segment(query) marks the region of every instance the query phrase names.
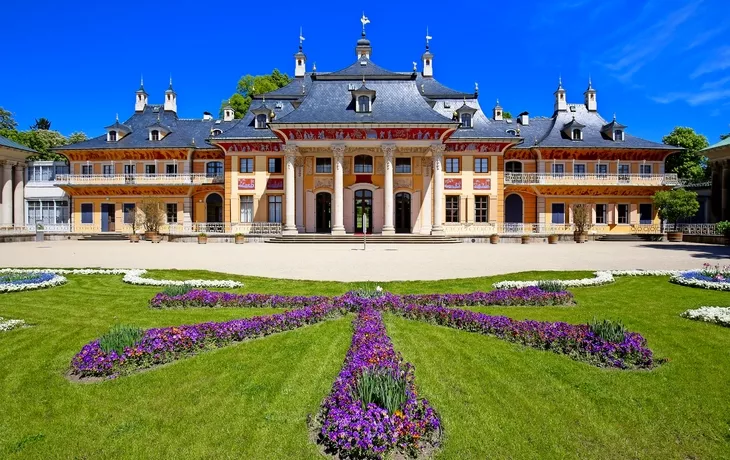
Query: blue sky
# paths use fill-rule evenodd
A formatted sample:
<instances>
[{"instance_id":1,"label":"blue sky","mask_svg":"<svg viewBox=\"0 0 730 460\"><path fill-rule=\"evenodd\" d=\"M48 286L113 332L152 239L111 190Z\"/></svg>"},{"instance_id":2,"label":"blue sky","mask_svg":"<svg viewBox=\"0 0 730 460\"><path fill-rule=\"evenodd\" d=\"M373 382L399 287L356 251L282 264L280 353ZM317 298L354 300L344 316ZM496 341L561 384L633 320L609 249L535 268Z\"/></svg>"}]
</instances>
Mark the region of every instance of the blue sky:
<instances>
[{"instance_id":1,"label":"blue sky","mask_svg":"<svg viewBox=\"0 0 730 460\"><path fill-rule=\"evenodd\" d=\"M714 143L722 133L730 132L730 19L727 0L676 1L672 0L523 0L519 2L472 1L447 3L459 8L458 12L444 9L445 2L366 2L367 34L373 45L373 61L395 71L409 71L424 51L425 30L429 27L436 79L456 89L470 92L478 81L481 107L489 113L497 97L505 110L549 116L552 112L553 94L560 74L570 102L582 102L589 74L598 93L598 111L608 120L615 114L632 134L658 141L675 126L691 126ZM3 30L11 45L5 47L0 82L0 106L14 112L21 128L25 129L38 117L47 117L64 135L81 130L92 136L101 134L117 113L122 121L133 113L133 99L142 73L151 103L161 103L171 74L178 97L178 114L187 118L200 117L205 110L217 113L221 101L232 94L241 75L269 73L275 67L292 76L300 26L303 30L309 70L315 62L319 71L339 70L355 61L354 47L360 33L361 2L242 2L165 2L35 1L5 0Z\"/></svg>"}]
</instances>

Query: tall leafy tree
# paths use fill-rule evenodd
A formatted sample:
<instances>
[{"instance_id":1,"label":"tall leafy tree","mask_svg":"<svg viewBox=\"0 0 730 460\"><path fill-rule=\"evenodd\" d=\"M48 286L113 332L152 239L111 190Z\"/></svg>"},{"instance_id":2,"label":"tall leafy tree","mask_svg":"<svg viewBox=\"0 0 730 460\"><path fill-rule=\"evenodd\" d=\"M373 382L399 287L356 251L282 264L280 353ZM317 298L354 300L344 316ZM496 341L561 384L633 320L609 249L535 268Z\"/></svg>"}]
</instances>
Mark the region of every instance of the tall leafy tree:
<instances>
[{"instance_id":1,"label":"tall leafy tree","mask_svg":"<svg viewBox=\"0 0 730 460\"><path fill-rule=\"evenodd\" d=\"M665 164L665 170L668 172L677 173L679 178L687 181L698 182L705 180L707 177L707 158L697 152L710 145L705 136L697 133L692 128L686 127L675 127L670 133L661 139L664 144L676 146L685 149L684 151L672 154L667 157Z\"/></svg>"},{"instance_id":2,"label":"tall leafy tree","mask_svg":"<svg viewBox=\"0 0 730 460\"><path fill-rule=\"evenodd\" d=\"M17 127L17 123L14 118L12 112L8 111L1 107L0 108L0 130L15 130Z\"/></svg>"},{"instance_id":3,"label":"tall leafy tree","mask_svg":"<svg viewBox=\"0 0 730 460\"><path fill-rule=\"evenodd\" d=\"M78 143L84 141L88 139L87 135L83 132L79 131L71 134L68 138L68 144L73 144Z\"/></svg>"},{"instance_id":4,"label":"tall leafy tree","mask_svg":"<svg viewBox=\"0 0 730 460\"><path fill-rule=\"evenodd\" d=\"M47 119L42 117L41 118L35 119L35 123L29 128L32 130L50 130L51 126L51 122Z\"/></svg>"},{"instance_id":5,"label":"tall leafy tree","mask_svg":"<svg viewBox=\"0 0 730 460\"><path fill-rule=\"evenodd\" d=\"M222 108L229 103L234 108L235 114L235 118L243 118L248 111L254 96L272 91L287 85L291 82L291 78L285 73L281 73L278 69L274 69L272 73L267 75L259 75L255 76L248 74L242 77L238 82L236 92L227 100L222 102L220 112L222 116Z\"/></svg>"}]
</instances>

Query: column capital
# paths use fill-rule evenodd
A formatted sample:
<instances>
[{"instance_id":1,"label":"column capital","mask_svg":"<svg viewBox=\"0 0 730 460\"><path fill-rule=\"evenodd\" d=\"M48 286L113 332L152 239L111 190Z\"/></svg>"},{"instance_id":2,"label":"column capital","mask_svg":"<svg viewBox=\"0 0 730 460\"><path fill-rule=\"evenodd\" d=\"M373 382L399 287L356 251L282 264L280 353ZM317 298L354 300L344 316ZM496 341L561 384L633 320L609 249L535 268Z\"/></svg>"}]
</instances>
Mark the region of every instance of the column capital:
<instances>
[{"instance_id":1,"label":"column capital","mask_svg":"<svg viewBox=\"0 0 730 460\"><path fill-rule=\"evenodd\" d=\"M382 144L381 147L382 150L386 161L392 161L394 154L396 150L396 146L397 145L388 143L389 144Z\"/></svg>"},{"instance_id":2,"label":"column capital","mask_svg":"<svg viewBox=\"0 0 730 460\"><path fill-rule=\"evenodd\" d=\"M330 147L332 151L335 158L339 161L343 159L346 148L345 144L332 144Z\"/></svg>"},{"instance_id":3,"label":"column capital","mask_svg":"<svg viewBox=\"0 0 730 460\"><path fill-rule=\"evenodd\" d=\"M287 161L294 161L294 159L298 154L298 146L294 145L287 144L282 146L282 150L284 151Z\"/></svg>"},{"instance_id":4,"label":"column capital","mask_svg":"<svg viewBox=\"0 0 730 460\"><path fill-rule=\"evenodd\" d=\"M302 168L304 165L304 158L301 156L297 156L295 160L295 167L300 168Z\"/></svg>"},{"instance_id":5,"label":"column capital","mask_svg":"<svg viewBox=\"0 0 730 460\"><path fill-rule=\"evenodd\" d=\"M0 160L0 165L1 165L6 169L11 169L15 164L16 163L8 160Z\"/></svg>"},{"instance_id":6,"label":"column capital","mask_svg":"<svg viewBox=\"0 0 730 460\"><path fill-rule=\"evenodd\" d=\"M431 144L430 147L429 147L432 153L433 158L439 160L443 158L443 155L446 147L445 144Z\"/></svg>"}]
</instances>

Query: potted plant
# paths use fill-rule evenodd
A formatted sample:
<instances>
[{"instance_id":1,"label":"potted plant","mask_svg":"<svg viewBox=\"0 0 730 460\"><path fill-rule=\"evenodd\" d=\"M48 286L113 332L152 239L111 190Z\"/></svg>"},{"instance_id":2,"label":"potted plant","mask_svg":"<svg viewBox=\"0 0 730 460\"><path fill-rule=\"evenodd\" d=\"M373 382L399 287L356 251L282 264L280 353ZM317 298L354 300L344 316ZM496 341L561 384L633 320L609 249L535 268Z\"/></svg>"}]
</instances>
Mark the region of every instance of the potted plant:
<instances>
[{"instance_id":1,"label":"potted plant","mask_svg":"<svg viewBox=\"0 0 730 460\"><path fill-rule=\"evenodd\" d=\"M574 234L574 239L576 243L586 243L588 235L587 231L591 227L592 215L590 205L582 203L577 203L572 206L573 222L575 227Z\"/></svg>"},{"instance_id":2,"label":"potted plant","mask_svg":"<svg viewBox=\"0 0 730 460\"><path fill-rule=\"evenodd\" d=\"M144 235L146 240L149 240L154 242L158 242L162 239L155 238L159 234L159 229L165 220L166 216L165 205L159 200L151 199L141 201L140 209L143 216L142 225L145 231Z\"/></svg>"},{"instance_id":3,"label":"potted plant","mask_svg":"<svg viewBox=\"0 0 730 460\"><path fill-rule=\"evenodd\" d=\"M681 231L677 231L678 227L678 221L683 218L692 217L699 209L699 204L697 200L697 193L683 189L675 189L656 192L653 198L654 204L659 211L661 218L674 223L673 231L667 231L667 238L669 242L681 242L683 235Z\"/></svg>"},{"instance_id":4,"label":"potted plant","mask_svg":"<svg viewBox=\"0 0 730 460\"><path fill-rule=\"evenodd\" d=\"M207 244L208 238L206 233L199 233L197 239L198 237L198 244Z\"/></svg>"},{"instance_id":5,"label":"potted plant","mask_svg":"<svg viewBox=\"0 0 730 460\"><path fill-rule=\"evenodd\" d=\"M730 221L721 221L716 224L716 231L720 233L724 236L725 241L725 245L730 245Z\"/></svg>"},{"instance_id":6,"label":"potted plant","mask_svg":"<svg viewBox=\"0 0 730 460\"><path fill-rule=\"evenodd\" d=\"M138 243L140 240L140 235L136 232L142 222L141 217L136 206L132 208L125 211L125 220L129 221L131 226L132 232L129 237L130 243Z\"/></svg>"},{"instance_id":7,"label":"potted plant","mask_svg":"<svg viewBox=\"0 0 730 460\"><path fill-rule=\"evenodd\" d=\"M36 230L35 239L38 243L44 241L44 227L41 223L37 223L36 226Z\"/></svg>"},{"instance_id":8,"label":"potted plant","mask_svg":"<svg viewBox=\"0 0 730 460\"><path fill-rule=\"evenodd\" d=\"M557 244L559 239L559 235L555 234L549 234L547 238L549 244Z\"/></svg>"},{"instance_id":9,"label":"potted plant","mask_svg":"<svg viewBox=\"0 0 730 460\"><path fill-rule=\"evenodd\" d=\"M234 236L234 240L235 244L244 244L245 242L245 238L244 234L240 233L236 233Z\"/></svg>"},{"instance_id":10,"label":"potted plant","mask_svg":"<svg viewBox=\"0 0 730 460\"><path fill-rule=\"evenodd\" d=\"M499 235L495 233L496 234L492 234L489 238L490 243L493 244L498 244L500 239Z\"/></svg>"},{"instance_id":11,"label":"potted plant","mask_svg":"<svg viewBox=\"0 0 730 460\"><path fill-rule=\"evenodd\" d=\"M530 240L530 236L528 235L522 235L521 238L521 243L524 244L529 244Z\"/></svg>"}]
</instances>

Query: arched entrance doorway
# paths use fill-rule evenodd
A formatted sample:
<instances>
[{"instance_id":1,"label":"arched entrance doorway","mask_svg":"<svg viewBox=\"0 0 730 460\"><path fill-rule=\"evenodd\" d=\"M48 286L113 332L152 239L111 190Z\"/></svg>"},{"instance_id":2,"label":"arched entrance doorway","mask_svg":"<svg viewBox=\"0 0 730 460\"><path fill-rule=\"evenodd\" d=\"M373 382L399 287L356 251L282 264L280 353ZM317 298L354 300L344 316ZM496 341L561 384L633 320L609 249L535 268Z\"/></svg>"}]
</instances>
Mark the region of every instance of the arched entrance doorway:
<instances>
[{"instance_id":1,"label":"arched entrance doorway","mask_svg":"<svg viewBox=\"0 0 730 460\"><path fill-rule=\"evenodd\" d=\"M395 194L395 229L396 233L411 233L411 194L406 192L400 192Z\"/></svg>"},{"instance_id":2,"label":"arched entrance doorway","mask_svg":"<svg viewBox=\"0 0 730 460\"><path fill-rule=\"evenodd\" d=\"M523 223L523 201L521 196L513 193L507 196L505 200L505 217L504 219L505 223Z\"/></svg>"},{"instance_id":3,"label":"arched entrance doorway","mask_svg":"<svg viewBox=\"0 0 730 460\"><path fill-rule=\"evenodd\" d=\"M216 193L210 193L206 198L206 221L209 223L219 223L223 222L223 200L220 194Z\"/></svg>"},{"instance_id":4,"label":"arched entrance doorway","mask_svg":"<svg viewBox=\"0 0 730 460\"><path fill-rule=\"evenodd\" d=\"M327 192L320 192L316 194L316 233L327 233L331 232L331 194Z\"/></svg>"},{"instance_id":5,"label":"arched entrance doorway","mask_svg":"<svg viewBox=\"0 0 730 460\"><path fill-rule=\"evenodd\" d=\"M354 201L355 233L364 233L364 221L363 216L367 216L367 233L372 233L372 225L373 221L372 216L373 192L365 189L356 190L354 194Z\"/></svg>"}]
</instances>

